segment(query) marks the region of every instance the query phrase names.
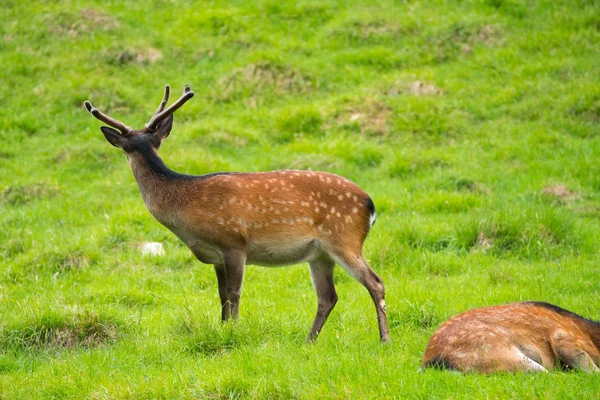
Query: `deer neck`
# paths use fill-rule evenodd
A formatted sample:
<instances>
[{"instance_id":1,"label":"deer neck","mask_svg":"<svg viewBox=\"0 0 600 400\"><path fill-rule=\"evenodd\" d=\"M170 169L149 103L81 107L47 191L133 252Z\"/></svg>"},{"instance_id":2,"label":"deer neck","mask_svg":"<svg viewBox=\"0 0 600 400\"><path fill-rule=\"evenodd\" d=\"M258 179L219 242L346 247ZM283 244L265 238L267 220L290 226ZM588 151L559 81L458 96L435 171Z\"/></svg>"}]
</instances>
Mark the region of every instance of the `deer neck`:
<instances>
[{"instance_id":1,"label":"deer neck","mask_svg":"<svg viewBox=\"0 0 600 400\"><path fill-rule=\"evenodd\" d=\"M154 216L160 221L168 209L172 210L174 206L180 202L182 197L179 195L183 187L181 180L190 179L190 176L177 173L167 167L154 148L147 146L128 154L128 159L135 179L140 189L144 201L147 207Z\"/></svg>"}]
</instances>

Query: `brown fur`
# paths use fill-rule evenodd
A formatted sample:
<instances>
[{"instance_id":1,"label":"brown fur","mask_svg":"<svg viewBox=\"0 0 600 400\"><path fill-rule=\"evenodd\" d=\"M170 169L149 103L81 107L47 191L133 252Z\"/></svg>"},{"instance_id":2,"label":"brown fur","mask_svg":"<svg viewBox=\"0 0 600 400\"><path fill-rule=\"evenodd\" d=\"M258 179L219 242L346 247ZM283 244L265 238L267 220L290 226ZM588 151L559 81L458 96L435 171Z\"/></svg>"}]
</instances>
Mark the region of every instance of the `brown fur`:
<instances>
[{"instance_id":1,"label":"brown fur","mask_svg":"<svg viewBox=\"0 0 600 400\"><path fill-rule=\"evenodd\" d=\"M504 371L510 372L523 371L540 372L561 367L597 371L600 360L600 324L586 319L578 315L547 303L533 302L523 302L470 310L450 318L432 336L424 354L423 367L438 367L468 372L490 373Z\"/></svg>"},{"instance_id":2,"label":"brown fur","mask_svg":"<svg viewBox=\"0 0 600 400\"><path fill-rule=\"evenodd\" d=\"M214 264L218 280L223 320L237 317L244 265L251 264L270 266L308 262L318 298L318 311L307 340L314 340L337 301L333 279L333 265L337 262L368 289L376 306L381 340L389 341L385 307L383 282L362 256L363 243L375 218L374 207L370 198L360 187L343 177L324 172L286 170L257 173L235 173L200 176L182 175L168 169L158 155L157 151L162 141L169 135L172 124L172 112L194 95L188 88L174 106L164 110L170 92L167 87L163 101L152 121L142 130L134 131L122 123L103 114L86 101L86 107L97 118L110 125L118 128L120 132L103 127L102 131L111 144L125 151L146 206L155 218L179 237L201 262Z\"/></svg>"}]
</instances>

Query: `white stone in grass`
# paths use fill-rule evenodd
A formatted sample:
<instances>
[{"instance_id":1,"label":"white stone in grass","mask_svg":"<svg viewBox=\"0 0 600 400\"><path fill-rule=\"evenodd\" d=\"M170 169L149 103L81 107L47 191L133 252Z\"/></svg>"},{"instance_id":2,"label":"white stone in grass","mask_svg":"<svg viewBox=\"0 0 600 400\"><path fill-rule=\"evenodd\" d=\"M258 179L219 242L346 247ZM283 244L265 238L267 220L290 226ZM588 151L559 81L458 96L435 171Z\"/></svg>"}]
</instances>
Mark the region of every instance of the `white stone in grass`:
<instances>
[{"instance_id":1,"label":"white stone in grass","mask_svg":"<svg viewBox=\"0 0 600 400\"><path fill-rule=\"evenodd\" d=\"M139 246L140 252L141 250L142 255L159 256L164 256L165 252L162 243L158 242L144 242Z\"/></svg>"}]
</instances>

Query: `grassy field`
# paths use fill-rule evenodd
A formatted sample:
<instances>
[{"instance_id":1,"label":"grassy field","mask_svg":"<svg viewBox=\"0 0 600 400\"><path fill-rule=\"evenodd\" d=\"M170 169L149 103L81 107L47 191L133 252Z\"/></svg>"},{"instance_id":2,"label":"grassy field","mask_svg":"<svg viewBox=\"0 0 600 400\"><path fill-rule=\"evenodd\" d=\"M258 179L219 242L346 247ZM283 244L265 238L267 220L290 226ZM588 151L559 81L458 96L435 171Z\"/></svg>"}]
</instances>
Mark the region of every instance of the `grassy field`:
<instances>
[{"instance_id":1,"label":"grassy field","mask_svg":"<svg viewBox=\"0 0 600 400\"><path fill-rule=\"evenodd\" d=\"M227 2L155 1L45 2L2 0L0 18L0 398L199 398L222 399L263 398L599 398L598 375L573 372L484 376L418 370L429 335L449 316L470 308L523 300L547 301L599 321L600 137L600 3L594 0L281 1ZM361 185L374 198L379 218L366 243L365 254L386 285L392 344L379 344L375 314L368 292L338 267L335 271L339 300L315 345L303 344L316 310L316 298L306 265L278 268L247 267L239 322L221 326L216 279L212 266L198 263L186 247L147 212L123 154L104 140L96 120L81 107L84 99L135 128L141 128L158 106L166 82L177 92L190 83L197 96L176 113L174 130L160 150L164 161L175 171L198 174L220 171L260 171L285 168L323 170L343 175ZM146 240L163 242L167 255L157 258L141 256L138 245Z\"/></svg>"}]
</instances>

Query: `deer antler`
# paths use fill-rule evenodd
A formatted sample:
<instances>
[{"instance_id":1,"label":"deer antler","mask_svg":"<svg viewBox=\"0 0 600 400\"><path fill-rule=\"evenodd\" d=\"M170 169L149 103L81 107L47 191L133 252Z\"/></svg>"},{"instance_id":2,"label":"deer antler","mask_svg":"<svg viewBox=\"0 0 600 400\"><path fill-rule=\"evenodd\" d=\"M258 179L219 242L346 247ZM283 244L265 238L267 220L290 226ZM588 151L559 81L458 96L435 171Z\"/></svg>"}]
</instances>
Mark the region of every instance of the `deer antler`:
<instances>
[{"instance_id":1,"label":"deer antler","mask_svg":"<svg viewBox=\"0 0 600 400\"><path fill-rule=\"evenodd\" d=\"M166 109L164 109L169 97L170 91L169 85L165 85L165 94L161 103L157 111L150 121L145 125L146 128L152 131L156 129L159 123L172 114L194 96L194 92L192 92L190 86L188 85L185 86L182 96L174 103Z\"/></svg>"},{"instance_id":2,"label":"deer antler","mask_svg":"<svg viewBox=\"0 0 600 400\"><path fill-rule=\"evenodd\" d=\"M106 115L93 106L90 101L85 100L84 104L87 110L96 118L110 126L117 129L124 135L131 133L132 129L126 125L122 122L112 118Z\"/></svg>"},{"instance_id":3,"label":"deer antler","mask_svg":"<svg viewBox=\"0 0 600 400\"><path fill-rule=\"evenodd\" d=\"M171 86L167 85L165 87L165 92L163 98L163 99L160 104L159 107L155 113L155 115L158 114L163 111L169 98L170 94L170 87Z\"/></svg>"}]
</instances>

